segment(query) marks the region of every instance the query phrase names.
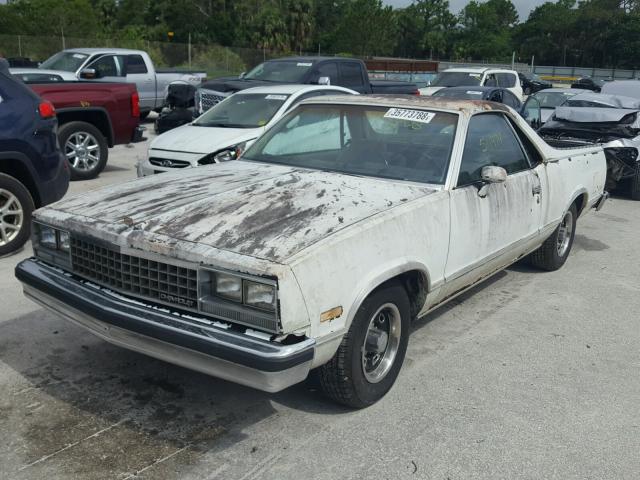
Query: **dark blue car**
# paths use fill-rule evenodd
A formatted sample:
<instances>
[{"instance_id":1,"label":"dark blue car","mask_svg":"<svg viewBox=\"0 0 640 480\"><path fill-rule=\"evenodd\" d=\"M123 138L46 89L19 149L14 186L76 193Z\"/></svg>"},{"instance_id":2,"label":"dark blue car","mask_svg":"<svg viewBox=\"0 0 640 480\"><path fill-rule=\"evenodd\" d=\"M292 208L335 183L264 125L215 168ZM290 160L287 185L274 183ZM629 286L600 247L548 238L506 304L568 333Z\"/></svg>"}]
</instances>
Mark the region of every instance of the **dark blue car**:
<instances>
[{"instance_id":1,"label":"dark blue car","mask_svg":"<svg viewBox=\"0 0 640 480\"><path fill-rule=\"evenodd\" d=\"M505 104L513 108L519 112L522 107L522 103L512 92L505 88L490 86L463 86L461 87L450 87L439 90L433 94L433 97L442 97L456 99L481 100L492 101Z\"/></svg>"},{"instance_id":2,"label":"dark blue car","mask_svg":"<svg viewBox=\"0 0 640 480\"><path fill-rule=\"evenodd\" d=\"M7 70L0 68L0 256L16 251L29 239L31 219L33 210L59 200L66 193L69 183L69 170L59 148L57 138L57 122L54 108L49 102L43 101L19 80L13 77Z\"/></svg>"}]
</instances>

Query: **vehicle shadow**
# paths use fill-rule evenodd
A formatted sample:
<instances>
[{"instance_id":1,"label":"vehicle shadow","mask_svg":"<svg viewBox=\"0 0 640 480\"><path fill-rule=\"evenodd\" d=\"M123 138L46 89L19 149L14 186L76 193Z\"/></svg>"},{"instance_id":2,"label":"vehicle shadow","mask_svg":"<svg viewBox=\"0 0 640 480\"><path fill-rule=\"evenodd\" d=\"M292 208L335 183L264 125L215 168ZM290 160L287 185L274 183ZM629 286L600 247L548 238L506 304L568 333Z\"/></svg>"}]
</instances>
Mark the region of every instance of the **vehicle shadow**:
<instances>
[{"instance_id":1,"label":"vehicle shadow","mask_svg":"<svg viewBox=\"0 0 640 480\"><path fill-rule=\"evenodd\" d=\"M478 293L486 289L490 289L492 285L508 275L507 271L504 270L497 273L490 278L480 283L441 306L424 316L414 319L412 331L416 331L421 329L448 313L462 303L469 299L474 297ZM514 268L512 265L509 270Z\"/></svg>"},{"instance_id":2,"label":"vehicle shadow","mask_svg":"<svg viewBox=\"0 0 640 480\"><path fill-rule=\"evenodd\" d=\"M124 421L127 427L129 448L147 448L151 444L174 449L189 445L192 452L224 448L245 438L244 429L276 414L278 402L290 408L327 414L348 413L347 409L330 403L317 392L312 382L303 383L276 394L269 394L201 374L112 345L68 322L39 309L31 314L0 323L0 364L9 368L17 380L0 394L0 430L10 432L12 442L26 445L26 461L46 455L60 448L51 432L75 432L62 446L95 432L87 427L95 425L113 425ZM25 405L43 404L36 414L27 413ZM10 425L19 425L18 431Z\"/></svg>"}]
</instances>

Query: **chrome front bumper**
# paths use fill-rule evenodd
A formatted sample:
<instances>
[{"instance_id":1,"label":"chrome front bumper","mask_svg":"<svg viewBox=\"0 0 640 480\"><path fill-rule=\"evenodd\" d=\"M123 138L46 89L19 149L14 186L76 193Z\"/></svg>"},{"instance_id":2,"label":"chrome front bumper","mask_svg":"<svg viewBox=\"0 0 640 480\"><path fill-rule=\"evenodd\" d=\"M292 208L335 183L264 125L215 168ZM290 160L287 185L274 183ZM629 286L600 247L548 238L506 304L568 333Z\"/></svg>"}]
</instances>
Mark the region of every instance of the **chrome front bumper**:
<instances>
[{"instance_id":1,"label":"chrome front bumper","mask_svg":"<svg viewBox=\"0 0 640 480\"><path fill-rule=\"evenodd\" d=\"M16 277L22 282L25 295L49 310L97 335L108 342L169 362L210 375L268 392L276 392L304 380L310 371L315 351L315 340L307 339L292 345L285 345L264 340L214 325L214 321L186 316L153 308L127 299L81 281L35 259L27 259L16 266Z\"/></svg>"}]
</instances>

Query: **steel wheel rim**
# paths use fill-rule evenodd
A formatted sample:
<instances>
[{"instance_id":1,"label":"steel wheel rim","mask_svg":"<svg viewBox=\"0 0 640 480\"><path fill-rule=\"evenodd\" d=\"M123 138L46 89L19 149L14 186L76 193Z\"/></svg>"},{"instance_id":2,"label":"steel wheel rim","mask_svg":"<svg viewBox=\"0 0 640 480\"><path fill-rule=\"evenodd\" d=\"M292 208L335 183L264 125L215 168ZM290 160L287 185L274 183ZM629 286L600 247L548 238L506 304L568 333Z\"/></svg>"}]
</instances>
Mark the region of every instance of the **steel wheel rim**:
<instances>
[{"instance_id":1,"label":"steel wheel rim","mask_svg":"<svg viewBox=\"0 0 640 480\"><path fill-rule=\"evenodd\" d=\"M573 231L573 215L571 211L568 211L563 218L558 230L557 247L557 252L560 257L563 257L566 253L569 247Z\"/></svg>"},{"instance_id":2,"label":"steel wheel rim","mask_svg":"<svg viewBox=\"0 0 640 480\"><path fill-rule=\"evenodd\" d=\"M367 381L371 383L377 383L383 380L391 369L395 361L400 343L401 331L401 316L398 307L391 303L386 303L378 308L370 319L361 350L361 360L363 373Z\"/></svg>"},{"instance_id":3,"label":"steel wheel rim","mask_svg":"<svg viewBox=\"0 0 640 480\"><path fill-rule=\"evenodd\" d=\"M16 196L8 190L0 189L0 246L4 246L8 244L16 238L22 228L24 220L24 215L22 205Z\"/></svg>"},{"instance_id":4,"label":"steel wheel rim","mask_svg":"<svg viewBox=\"0 0 640 480\"><path fill-rule=\"evenodd\" d=\"M88 171L93 170L98 164L100 160L100 147L96 138L91 134L87 132L74 132L67 140L65 144L65 154L67 159L73 168L77 170Z\"/></svg>"}]
</instances>

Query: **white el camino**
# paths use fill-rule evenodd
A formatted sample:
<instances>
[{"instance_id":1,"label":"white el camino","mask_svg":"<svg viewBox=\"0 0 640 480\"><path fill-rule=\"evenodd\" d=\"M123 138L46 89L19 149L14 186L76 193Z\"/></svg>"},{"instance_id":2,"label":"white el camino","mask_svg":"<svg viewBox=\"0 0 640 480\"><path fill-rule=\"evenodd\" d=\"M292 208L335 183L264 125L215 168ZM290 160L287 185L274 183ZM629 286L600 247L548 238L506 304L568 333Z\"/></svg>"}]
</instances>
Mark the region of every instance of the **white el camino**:
<instances>
[{"instance_id":1,"label":"white el camino","mask_svg":"<svg viewBox=\"0 0 640 480\"><path fill-rule=\"evenodd\" d=\"M405 98L345 96L307 100L286 115L251 146L240 160L137 180L69 198L35 212L34 257L19 264L15 272L29 298L112 343L238 383L273 392L302 381L316 368L322 389L332 399L353 407L364 407L377 401L392 387L405 357L411 321L522 258L546 271L561 268L569 255L579 217L605 201L606 160L600 147L557 150L545 144L516 112L501 104L414 97Z\"/></svg>"}]
</instances>

